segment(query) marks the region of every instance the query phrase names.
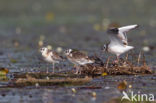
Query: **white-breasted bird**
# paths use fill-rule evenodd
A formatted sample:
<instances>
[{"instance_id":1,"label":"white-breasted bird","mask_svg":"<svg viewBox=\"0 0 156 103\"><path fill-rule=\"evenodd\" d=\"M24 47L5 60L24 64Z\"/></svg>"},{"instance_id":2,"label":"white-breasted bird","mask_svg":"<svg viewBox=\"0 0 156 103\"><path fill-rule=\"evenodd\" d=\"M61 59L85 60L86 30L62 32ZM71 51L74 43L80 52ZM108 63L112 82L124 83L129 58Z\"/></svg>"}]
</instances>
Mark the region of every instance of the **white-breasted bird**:
<instances>
[{"instance_id":1,"label":"white-breasted bird","mask_svg":"<svg viewBox=\"0 0 156 103\"><path fill-rule=\"evenodd\" d=\"M126 33L131 30L136 28L139 26L136 24L132 25L130 25L117 28L111 28L107 30L108 36L109 34L110 42L111 43L106 44L103 46L103 50L111 53L116 55L117 56L117 60L118 60L120 55L134 48L133 46L129 46L128 43L127 37Z\"/></svg>"},{"instance_id":2,"label":"white-breasted bird","mask_svg":"<svg viewBox=\"0 0 156 103\"><path fill-rule=\"evenodd\" d=\"M79 70L81 74L80 66L82 65L89 64L90 64L95 62L96 61L88 57L89 56L84 53L80 51L71 49L67 49L66 51L65 49L65 54L68 60L73 63L76 67L76 74L78 74Z\"/></svg>"},{"instance_id":3,"label":"white-breasted bird","mask_svg":"<svg viewBox=\"0 0 156 103\"><path fill-rule=\"evenodd\" d=\"M53 72L54 74L55 64L55 63L59 63L59 61L63 60L61 56L57 55L59 54L54 51L50 50L46 47L44 47L39 50L41 51L43 58L44 56L44 60L48 62L53 64Z\"/></svg>"}]
</instances>

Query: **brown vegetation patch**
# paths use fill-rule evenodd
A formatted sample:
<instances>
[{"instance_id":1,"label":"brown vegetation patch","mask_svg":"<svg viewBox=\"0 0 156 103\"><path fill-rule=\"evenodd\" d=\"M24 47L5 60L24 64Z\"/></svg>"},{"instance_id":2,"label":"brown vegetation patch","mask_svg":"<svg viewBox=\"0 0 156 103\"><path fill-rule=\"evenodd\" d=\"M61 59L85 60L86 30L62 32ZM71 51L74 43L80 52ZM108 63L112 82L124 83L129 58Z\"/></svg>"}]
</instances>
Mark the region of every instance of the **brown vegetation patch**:
<instances>
[{"instance_id":1,"label":"brown vegetation patch","mask_svg":"<svg viewBox=\"0 0 156 103\"><path fill-rule=\"evenodd\" d=\"M95 64L97 63L93 64L88 64L80 67L81 69L81 73L87 75L85 74L90 75L100 75L104 73L108 74L109 75L129 75L146 74L151 74L152 72L152 71L148 65L146 63L144 55L143 55L141 59L141 54L139 54L137 59L136 56L132 55L132 56L131 60L128 60L128 54L125 59L121 59L117 62L119 63L114 63L113 60L112 62L110 57L108 57L108 58L106 62L107 63L102 63L105 65Z\"/></svg>"},{"instance_id":2,"label":"brown vegetation patch","mask_svg":"<svg viewBox=\"0 0 156 103\"><path fill-rule=\"evenodd\" d=\"M23 86L21 87L26 86L36 86L34 85L39 84L39 86L50 86L57 85L61 86L72 85L80 85L91 81L92 79L88 77L82 78L68 78L54 79L38 79L30 77L28 78L18 78L15 82L15 86Z\"/></svg>"}]
</instances>

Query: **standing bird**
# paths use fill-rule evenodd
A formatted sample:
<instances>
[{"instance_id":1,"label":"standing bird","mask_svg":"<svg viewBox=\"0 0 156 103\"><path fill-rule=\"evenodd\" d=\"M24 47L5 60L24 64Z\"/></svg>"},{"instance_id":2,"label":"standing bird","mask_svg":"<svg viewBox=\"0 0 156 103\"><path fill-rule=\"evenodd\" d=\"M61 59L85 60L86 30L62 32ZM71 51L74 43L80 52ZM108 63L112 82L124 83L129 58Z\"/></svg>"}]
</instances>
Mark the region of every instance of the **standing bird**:
<instances>
[{"instance_id":1,"label":"standing bird","mask_svg":"<svg viewBox=\"0 0 156 103\"><path fill-rule=\"evenodd\" d=\"M71 49L67 49L66 51L65 49L65 54L68 60L73 63L76 67L76 73L74 74L78 74L80 70L80 74L81 73L80 66L82 65L94 63L95 61L90 58L84 53L80 51Z\"/></svg>"},{"instance_id":2,"label":"standing bird","mask_svg":"<svg viewBox=\"0 0 156 103\"><path fill-rule=\"evenodd\" d=\"M111 53L116 55L117 57L117 61L119 60L119 56L124 53L134 48L133 46L128 46L127 36L126 33L131 30L136 28L139 26L136 24L134 25L130 25L118 28L112 28L107 30L108 36L109 34L110 42L110 43L104 45L103 50Z\"/></svg>"},{"instance_id":3,"label":"standing bird","mask_svg":"<svg viewBox=\"0 0 156 103\"><path fill-rule=\"evenodd\" d=\"M59 61L63 60L61 56L60 56L54 51L52 51L45 47L44 47L39 50L41 51L43 58L44 56L44 60L50 63L53 63L53 72L54 74L55 63L59 63Z\"/></svg>"}]
</instances>

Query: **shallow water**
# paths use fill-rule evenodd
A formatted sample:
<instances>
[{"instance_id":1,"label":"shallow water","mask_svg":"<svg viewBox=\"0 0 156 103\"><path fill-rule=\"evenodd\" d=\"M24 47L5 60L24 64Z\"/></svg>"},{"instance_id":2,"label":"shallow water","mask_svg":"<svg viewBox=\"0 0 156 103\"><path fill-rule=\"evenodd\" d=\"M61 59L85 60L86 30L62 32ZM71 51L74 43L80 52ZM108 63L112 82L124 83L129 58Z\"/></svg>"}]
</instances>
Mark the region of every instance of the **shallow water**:
<instances>
[{"instance_id":1,"label":"shallow water","mask_svg":"<svg viewBox=\"0 0 156 103\"><path fill-rule=\"evenodd\" d=\"M40 54L38 50L39 49L38 42L41 36L45 37L44 41L45 45L51 45L55 49L58 47L62 47L63 49L72 48L81 49L79 50L87 51L89 55L94 55L94 52L101 57L105 61L107 56L111 54L105 53L101 53L100 49L103 44L109 41L107 36L105 32L108 24L112 23L116 23L120 26L137 23L141 27L128 33L128 37L131 45L135 46L134 52L139 52L145 46L149 46L152 48L149 52L145 52L146 59L150 67L155 71L156 59L156 45L155 33L156 23L155 19L156 17L156 9L155 5L156 1L154 0L149 1L145 0L134 0L128 1L122 0L118 1L108 0L110 1L103 0L99 0L93 1L87 0L83 1L83 0L76 1L70 0L66 1L62 0L48 0L42 1L40 0L36 1L26 0L28 1L20 0L8 1L0 0L0 46L0 66L5 67L9 69L10 73L17 72L45 71L46 71L47 66L51 72L52 65L44 62L41 58ZM36 88L32 87L20 88L0 88L0 103L16 103L20 102L27 103L47 103L51 102L64 103L74 102L78 103L103 102L113 98L122 96L122 93L118 91L117 86L118 82L126 79L128 83L132 85L132 91L144 93L151 93L156 94L156 78L155 73L151 75L141 76L110 76L95 78L89 83L85 85L64 87L50 87ZM66 62L56 66L60 68L64 66L61 70L71 70L72 65L68 62ZM100 89L79 89L79 88L83 86L98 86L103 87ZM76 95L72 93L71 88L78 88ZM96 98L93 98L91 94L92 92L96 92L97 94ZM5 83L0 82L0 86Z\"/></svg>"}]
</instances>

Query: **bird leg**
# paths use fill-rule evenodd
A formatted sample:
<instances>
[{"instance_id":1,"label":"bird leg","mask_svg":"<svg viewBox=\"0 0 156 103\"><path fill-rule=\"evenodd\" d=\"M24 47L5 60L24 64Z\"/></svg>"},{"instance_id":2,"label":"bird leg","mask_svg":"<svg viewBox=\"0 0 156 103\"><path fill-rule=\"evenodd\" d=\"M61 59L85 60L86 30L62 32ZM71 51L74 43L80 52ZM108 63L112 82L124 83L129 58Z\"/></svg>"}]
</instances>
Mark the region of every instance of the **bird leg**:
<instances>
[{"instance_id":1,"label":"bird leg","mask_svg":"<svg viewBox=\"0 0 156 103\"><path fill-rule=\"evenodd\" d=\"M75 74L78 74L80 70L80 66L76 66L76 70Z\"/></svg>"},{"instance_id":2,"label":"bird leg","mask_svg":"<svg viewBox=\"0 0 156 103\"><path fill-rule=\"evenodd\" d=\"M47 64L47 68L46 73L49 73L48 66Z\"/></svg>"},{"instance_id":3,"label":"bird leg","mask_svg":"<svg viewBox=\"0 0 156 103\"><path fill-rule=\"evenodd\" d=\"M54 61L53 64L53 72L54 74L55 65Z\"/></svg>"},{"instance_id":4,"label":"bird leg","mask_svg":"<svg viewBox=\"0 0 156 103\"><path fill-rule=\"evenodd\" d=\"M116 59L114 62L116 64L120 63L119 62L119 56L117 54Z\"/></svg>"},{"instance_id":5,"label":"bird leg","mask_svg":"<svg viewBox=\"0 0 156 103\"><path fill-rule=\"evenodd\" d=\"M47 66L47 70L46 73L49 73L48 68Z\"/></svg>"},{"instance_id":6,"label":"bird leg","mask_svg":"<svg viewBox=\"0 0 156 103\"><path fill-rule=\"evenodd\" d=\"M81 76L81 67L80 65L78 71Z\"/></svg>"},{"instance_id":7,"label":"bird leg","mask_svg":"<svg viewBox=\"0 0 156 103\"><path fill-rule=\"evenodd\" d=\"M109 60L110 62L110 57L108 57L106 64L106 68L108 68Z\"/></svg>"},{"instance_id":8,"label":"bird leg","mask_svg":"<svg viewBox=\"0 0 156 103\"><path fill-rule=\"evenodd\" d=\"M75 74L78 74L79 70L79 67L76 67L76 71Z\"/></svg>"}]
</instances>

